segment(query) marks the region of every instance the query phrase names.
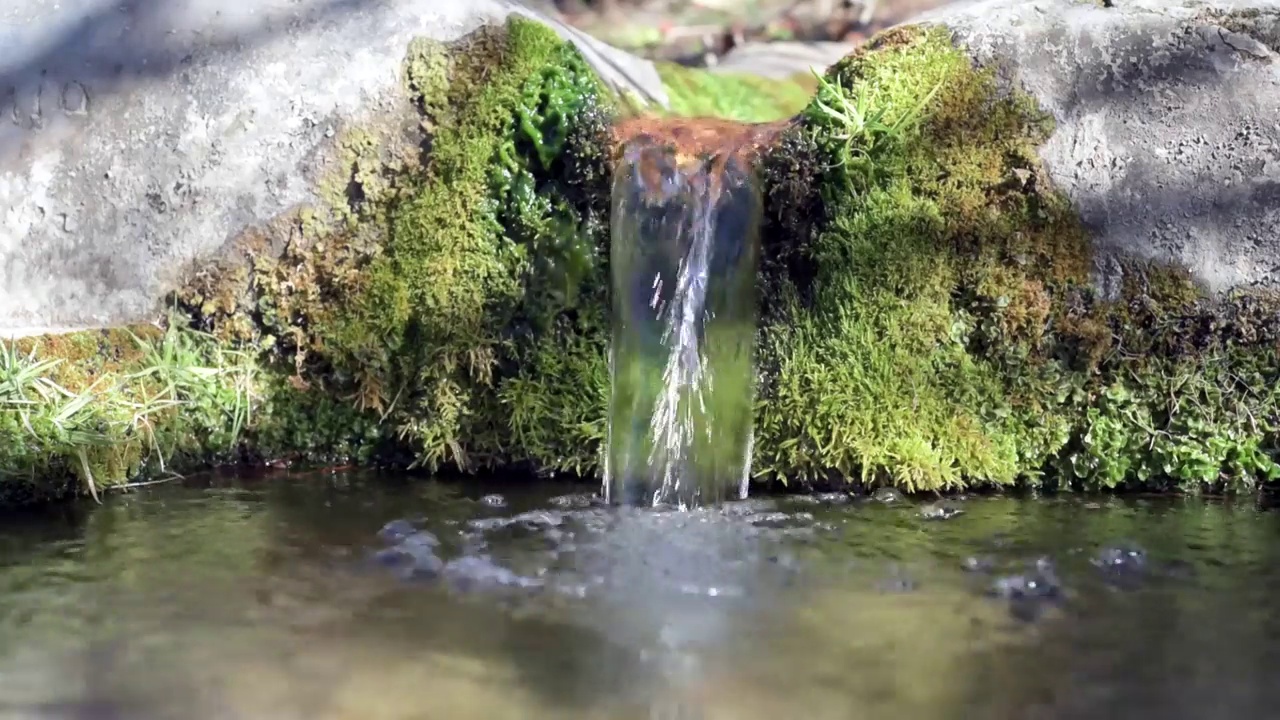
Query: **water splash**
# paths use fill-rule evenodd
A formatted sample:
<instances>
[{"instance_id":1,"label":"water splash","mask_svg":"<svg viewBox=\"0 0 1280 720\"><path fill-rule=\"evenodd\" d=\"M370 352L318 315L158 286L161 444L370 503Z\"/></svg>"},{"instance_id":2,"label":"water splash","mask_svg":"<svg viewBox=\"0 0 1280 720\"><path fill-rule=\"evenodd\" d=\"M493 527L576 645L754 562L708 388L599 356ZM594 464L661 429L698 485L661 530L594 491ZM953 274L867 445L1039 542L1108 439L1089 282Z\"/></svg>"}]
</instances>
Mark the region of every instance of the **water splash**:
<instances>
[{"instance_id":1,"label":"water splash","mask_svg":"<svg viewBox=\"0 0 1280 720\"><path fill-rule=\"evenodd\" d=\"M610 353L611 395L604 489L609 502L631 505L674 505L683 509L746 494L753 440L754 369L753 356L757 309L755 287L762 202L753 160L744 143L713 136L717 144L694 146L642 133L625 144L614 175L611 246L613 331Z\"/></svg>"}]
</instances>

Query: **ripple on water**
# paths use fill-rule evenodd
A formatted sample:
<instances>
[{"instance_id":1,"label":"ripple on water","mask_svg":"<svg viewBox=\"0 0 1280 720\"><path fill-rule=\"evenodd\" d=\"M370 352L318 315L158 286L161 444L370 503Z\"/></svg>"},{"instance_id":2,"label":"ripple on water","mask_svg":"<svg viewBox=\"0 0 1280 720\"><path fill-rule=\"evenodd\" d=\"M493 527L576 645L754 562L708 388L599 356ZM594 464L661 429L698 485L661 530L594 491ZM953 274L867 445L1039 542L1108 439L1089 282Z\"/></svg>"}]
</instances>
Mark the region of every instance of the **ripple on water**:
<instances>
[{"instance_id":1,"label":"ripple on water","mask_svg":"<svg viewBox=\"0 0 1280 720\"><path fill-rule=\"evenodd\" d=\"M287 491L204 495L180 487L118 507L111 502L64 545L1 543L0 652L0 695L20 717L78 717L79 709L127 708L132 719L166 718L171 707L193 720L233 717L388 720L422 717L422 707L448 709L447 720L645 718L654 707L704 718L1024 717L1033 712L1053 720L1117 717L1199 718L1225 707L1235 717L1264 717L1280 693L1263 675L1280 643L1280 628L1267 609L1277 587L1276 517L1212 504L1161 505L949 499L941 505L965 511L942 519L911 499L761 498L688 512L605 508L590 494L535 498L511 492L504 505L365 489L346 497L301 484ZM1062 678L1088 678L1065 701Z\"/></svg>"}]
</instances>

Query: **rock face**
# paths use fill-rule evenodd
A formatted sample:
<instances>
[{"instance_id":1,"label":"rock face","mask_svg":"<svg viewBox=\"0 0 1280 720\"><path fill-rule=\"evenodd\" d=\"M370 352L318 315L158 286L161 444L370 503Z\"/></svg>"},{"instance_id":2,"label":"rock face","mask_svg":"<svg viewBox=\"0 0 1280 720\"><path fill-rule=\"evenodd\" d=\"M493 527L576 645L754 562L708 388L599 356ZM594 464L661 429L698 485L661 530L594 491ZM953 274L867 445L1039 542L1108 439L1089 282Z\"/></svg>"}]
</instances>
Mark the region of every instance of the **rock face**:
<instances>
[{"instance_id":1,"label":"rock face","mask_svg":"<svg viewBox=\"0 0 1280 720\"><path fill-rule=\"evenodd\" d=\"M1120 0L1110 3L1077 0L980 0L945 7L922 16L919 21L945 24L979 62L997 64L1005 81L1026 89L1057 120L1057 128L1040 153L1055 184L1072 199L1094 239L1099 283L1113 294L1120 282L1115 256L1124 255L1180 263L1211 290L1280 280L1280 55L1280 3L1270 0L1240 2L1187 0Z\"/></svg>"},{"instance_id":2,"label":"rock face","mask_svg":"<svg viewBox=\"0 0 1280 720\"><path fill-rule=\"evenodd\" d=\"M534 14L506 0L447 2L439 0L262 0L230 4L216 0L13 0L0 9L0 336L48 333L60 329L118 325L153 320L159 299L189 262L209 255L250 226L269 220L296 205L315 201L319 177L335 156L334 138L344 127L374 118L413 118L400 72L410 40L419 36L447 42L512 13ZM577 46L605 82L653 101L665 102L663 87L653 67L559 24L548 22Z\"/></svg>"},{"instance_id":3,"label":"rock face","mask_svg":"<svg viewBox=\"0 0 1280 720\"><path fill-rule=\"evenodd\" d=\"M821 72L854 50L856 45L845 42L769 42L749 43L736 47L724 56L711 70L715 72L746 73L779 79L787 78L812 71Z\"/></svg>"},{"instance_id":4,"label":"rock face","mask_svg":"<svg viewBox=\"0 0 1280 720\"><path fill-rule=\"evenodd\" d=\"M32 69L64 106L51 114L16 91L0 183L5 199L0 330L149 320L162 296L186 316L138 344L126 329L23 340L16 378L0 385L24 403L0 405L0 477L39 480L23 498L63 491L54 480L75 478L92 492L149 470L219 461L369 463L477 470L518 467L598 478L608 426L610 184L627 108L597 80L659 92L618 72L606 52L491 3L453 12L424 2L368 2L290 23L278 38L200 51L130 55L113 84L37 61ZM1267 285L1275 257L1276 194L1266 179L1277 139L1270 50L1278 9L1258 3L1249 10L1140 6L1121 11L1089 3L988 1L888 31L828 69L801 112L759 148L763 203L753 477L807 483L859 481L923 491L984 485L1251 489L1280 475L1280 291ZM675 114L716 113L719 81L749 101L764 78L711 73L674 82L658 68ZM100 36L68 35L80 48L133 47L116 36L161 37L197 5L152 18L90 22ZM208 11L220 28L278 24ZM670 141L675 123L657 121L652 135ZM90 399L45 392L48 382Z\"/></svg>"},{"instance_id":5,"label":"rock face","mask_svg":"<svg viewBox=\"0 0 1280 720\"><path fill-rule=\"evenodd\" d=\"M335 131L370 117L404 114L407 104L398 73L411 37L451 40L523 8L502 0L475 2L324 0L260 0L232 8L207 0L178 3L23 0L7 3L0 26L0 335L17 335L146 321L185 264L208 255L247 228L315 198L316 177L332 158ZM1276 1L1256 0L1246 3L1136 0L1111 6L1071 0L984 0L952 5L919 19L947 25L980 61L1000 65L1005 80L1026 88L1059 123L1042 153L1053 180L1073 200L1096 241L1098 282L1112 291L1119 285L1115 254L1181 262L1212 290L1274 280L1280 258L1280 68L1271 47L1279 36ZM663 84L651 65L552 22L579 47L607 83L664 103ZM725 68L778 76L834 61L828 48L802 53L762 47L729 60Z\"/></svg>"}]
</instances>

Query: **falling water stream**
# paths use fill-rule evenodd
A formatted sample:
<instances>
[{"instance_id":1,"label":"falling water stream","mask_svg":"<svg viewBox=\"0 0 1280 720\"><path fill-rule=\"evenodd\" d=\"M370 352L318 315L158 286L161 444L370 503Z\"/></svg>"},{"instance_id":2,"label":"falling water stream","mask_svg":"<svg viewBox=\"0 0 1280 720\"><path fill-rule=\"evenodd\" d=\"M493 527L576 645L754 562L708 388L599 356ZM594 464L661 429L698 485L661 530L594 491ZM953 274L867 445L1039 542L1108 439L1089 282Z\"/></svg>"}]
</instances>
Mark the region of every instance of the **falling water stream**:
<instances>
[{"instance_id":1,"label":"falling water stream","mask_svg":"<svg viewBox=\"0 0 1280 720\"><path fill-rule=\"evenodd\" d=\"M754 137L749 127L702 124L697 126L646 128L625 142L614 176L611 249L613 321L610 367L612 387L604 491L605 499L618 504L688 508L746 495L753 439L755 287L762 199L751 150Z\"/></svg>"}]
</instances>

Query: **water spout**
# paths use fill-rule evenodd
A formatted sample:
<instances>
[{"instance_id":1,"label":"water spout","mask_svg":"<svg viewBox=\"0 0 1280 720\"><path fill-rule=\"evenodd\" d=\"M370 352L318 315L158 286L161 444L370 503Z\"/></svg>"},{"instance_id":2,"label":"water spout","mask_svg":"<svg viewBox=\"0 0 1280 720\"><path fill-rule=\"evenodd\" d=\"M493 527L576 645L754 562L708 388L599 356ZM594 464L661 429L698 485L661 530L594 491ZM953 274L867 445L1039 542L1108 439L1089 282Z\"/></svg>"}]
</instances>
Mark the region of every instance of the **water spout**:
<instances>
[{"instance_id":1,"label":"water spout","mask_svg":"<svg viewBox=\"0 0 1280 720\"><path fill-rule=\"evenodd\" d=\"M753 357L757 315L756 284L762 199L752 151L759 134L744 126L708 127L704 125L640 133L623 143L614 178L611 238L612 295L611 394L603 492L611 503L631 505L671 505L688 508L746 494L752 447L755 376Z\"/></svg>"}]
</instances>

